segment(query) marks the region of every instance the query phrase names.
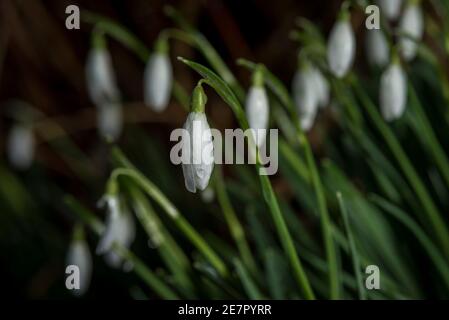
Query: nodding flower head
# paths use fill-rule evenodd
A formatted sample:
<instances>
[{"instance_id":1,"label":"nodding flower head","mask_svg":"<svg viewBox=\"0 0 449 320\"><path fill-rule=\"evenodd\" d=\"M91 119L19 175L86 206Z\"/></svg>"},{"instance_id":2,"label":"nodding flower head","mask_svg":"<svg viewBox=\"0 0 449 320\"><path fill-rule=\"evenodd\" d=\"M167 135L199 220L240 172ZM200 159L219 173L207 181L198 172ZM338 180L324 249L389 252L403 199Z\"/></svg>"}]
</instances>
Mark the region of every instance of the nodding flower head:
<instances>
[{"instance_id":1,"label":"nodding flower head","mask_svg":"<svg viewBox=\"0 0 449 320\"><path fill-rule=\"evenodd\" d=\"M377 4L379 5L381 10L381 14L384 14L387 19L393 20L397 19L399 15L401 10L402 0L377 0Z\"/></svg>"},{"instance_id":2,"label":"nodding flower head","mask_svg":"<svg viewBox=\"0 0 449 320\"><path fill-rule=\"evenodd\" d=\"M380 101L381 113L386 121L392 121L401 117L405 110L407 98L407 78L397 58L396 58L384 72L381 78L379 100Z\"/></svg>"},{"instance_id":3,"label":"nodding flower head","mask_svg":"<svg viewBox=\"0 0 449 320\"><path fill-rule=\"evenodd\" d=\"M356 46L356 42L350 19L350 14L344 9L340 14L338 20L333 27L329 35L327 51L327 57L330 70L336 78L342 78L348 73L353 63L355 55Z\"/></svg>"},{"instance_id":4,"label":"nodding flower head","mask_svg":"<svg viewBox=\"0 0 449 320\"><path fill-rule=\"evenodd\" d=\"M169 102L173 83L173 74L172 67L168 53L167 39L162 38L157 41L155 52L150 56L145 69L144 76L144 103L157 112L164 111Z\"/></svg>"},{"instance_id":5,"label":"nodding flower head","mask_svg":"<svg viewBox=\"0 0 449 320\"><path fill-rule=\"evenodd\" d=\"M106 206L107 213L107 217L104 230L97 247L96 252L98 254L104 254L106 262L112 267L117 268L126 266L122 263L122 258L115 252L113 246L115 244L127 249L133 243L135 236L135 225L131 214L121 202L119 198L115 195L105 195L100 202L100 206Z\"/></svg>"},{"instance_id":6,"label":"nodding flower head","mask_svg":"<svg viewBox=\"0 0 449 320\"><path fill-rule=\"evenodd\" d=\"M79 296L83 295L88 289L90 285L92 270L92 259L88 245L84 238L84 234L83 230L80 226L76 226L73 237L69 247L66 259L66 266L73 265L78 267L80 279L79 280L79 288L72 291L74 295Z\"/></svg>"},{"instance_id":7,"label":"nodding flower head","mask_svg":"<svg viewBox=\"0 0 449 320\"><path fill-rule=\"evenodd\" d=\"M308 63L302 63L295 75L292 84L292 88L294 100L300 118L302 130L308 131L312 128L317 114L320 97L316 75L314 68Z\"/></svg>"},{"instance_id":8,"label":"nodding flower head","mask_svg":"<svg viewBox=\"0 0 449 320\"><path fill-rule=\"evenodd\" d=\"M250 128L253 129L253 136L257 145L260 147L264 144L266 137L266 132L268 127L269 115L269 104L266 92L264 86L263 74L261 68L257 68L253 75L253 84L250 88L246 100L245 108ZM258 131L260 128L266 131Z\"/></svg>"},{"instance_id":9,"label":"nodding flower head","mask_svg":"<svg viewBox=\"0 0 449 320\"><path fill-rule=\"evenodd\" d=\"M98 109L97 116L97 126L100 133L103 137L107 139L112 141L116 141L120 135L122 131L123 123L123 119L122 108L121 104L115 103L109 103L101 105Z\"/></svg>"},{"instance_id":10,"label":"nodding flower head","mask_svg":"<svg viewBox=\"0 0 449 320\"><path fill-rule=\"evenodd\" d=\"M116 83L116 80L112 64L111 56L107 50L105 45L97 45L91 49L88 55L86 69L86 77L88 93L93 103L97 106L101 106L104 104L120 102L120 93Z\"/></svg>"},{"instance_id":11,"label":"nodding flower head","mask_svg":"<svg viewBox=\"0 0 449 320\"><path fill-rule=\"evenodd\" d=\"M32 165L34 157L35 145L35 141L33 131L31 126L27 124L15 124L12 128L9 134L7 144L7 153L9 160L13 167L19 170L26 170Z\"/></svg>"},{"instance_id":12,"label":"nodding flower head","mask_svg":"<svg viewBox=\"0 0 449 320\"><path fill-rule=\"evenodd\" d=\"M387 40L382 30L380 29L373 29L367 30L366 45L366 53L368 61L371 65L376 66L382 68L386 66L389 62L390 56L390 52Z\"/></svg>"},{"instance_id":13,"label":"nodding flower head","mask_svg":"<svg viewBox=\"0 0 449 320\"><path fill-rule=\"evenodd\" d=\"M203 191L208 185L214 164L214 157L212 135L204 110L207 98L200 83L194 90L192 95L191 110L184 125L184 135L182 141L182 145L183 173L187 190L194 193L198 190Z\"/></svg>"},{"instance_id":14,"label":"nodding flower head","mask_svg":"<svg viewBox=\"0 0 449 320\"><path fill-rule=\"evenodd\" d=\"M419 41L423 38L424 28L423 13L418 1L412 0L407 5L404 12L400 22L399 31L404 34L400 39L400 44L401 52L405 60L409 61L415 58Z\"/></svg>"}]
</instances>

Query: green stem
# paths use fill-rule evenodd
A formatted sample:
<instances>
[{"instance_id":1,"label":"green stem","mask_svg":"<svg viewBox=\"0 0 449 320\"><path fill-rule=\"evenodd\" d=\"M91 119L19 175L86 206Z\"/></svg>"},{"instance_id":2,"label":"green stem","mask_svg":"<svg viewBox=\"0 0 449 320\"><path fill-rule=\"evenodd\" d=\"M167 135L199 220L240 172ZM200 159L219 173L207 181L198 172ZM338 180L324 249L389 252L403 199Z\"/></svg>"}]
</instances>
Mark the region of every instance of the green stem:
<instances>
[{"instance_id":1,"label":"green stem","mask_svg":"<svg viewBox=\"0 0 449 320\"><path fill-rule=\"evenodd\" d=\"M430 223L432 229L435 233L442 248L448 258L449 258L449 234L447 230L446 225L433 201L422 182L403 149L391 130L383 120L372 101L370 99L360 86L358 80L354 77L352 82L356 93L373 122L392 152L409 182L422 204L426 214L426 217Z\"/></svg>"},{"instance_id":2,"label":"green stem","mask_svg":"<svg viewBox=\"0 0 449 320\"><path fill-rule=\"evenodd\" d=\"M234 239L243 261L249 270L256 272L257 270L256 264L245 236L243 228L238 219L228 195L225 186L222 173L221 168L216 168L214 171L214 176L215 188L217 193L217 197L220 205L222 209L225 219L229 227L231 234Z\"/></svg>"},{"instance_id":3,"label":"green stem","mask_svg":"<svg viewBox=\"0 0 449 320\"><path fill-rule=\"evenodd\" d=\"M152 182L135 169L127 168L129 161L116 149L114 155L117 161L121 163L125 168L115 169L111 174L110 181L116 181L121 176L129 177L143 189L153 200L157 202L166 213L174 222L177 226L186 236L209 261L221 276L225 277L229 274L226 266L218 255L213 250L201 236L188 222L180 213L178 210L165 196Z\"/></svg>"}]
</instances>

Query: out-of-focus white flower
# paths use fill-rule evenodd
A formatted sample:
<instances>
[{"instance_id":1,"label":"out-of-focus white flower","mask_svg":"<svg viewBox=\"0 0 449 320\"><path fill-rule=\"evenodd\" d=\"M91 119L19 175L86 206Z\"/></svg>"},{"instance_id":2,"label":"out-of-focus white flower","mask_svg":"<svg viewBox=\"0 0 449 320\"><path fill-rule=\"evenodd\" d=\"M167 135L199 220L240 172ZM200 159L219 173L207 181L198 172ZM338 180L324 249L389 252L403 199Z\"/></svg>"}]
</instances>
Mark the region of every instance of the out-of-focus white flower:
<instances>
[{"instance_id":1,"label":"out-of-focus white flower","mask_svg":"<svg viewBox=\"0 0 449 320\"><path fill-rule=\"evenodd\" d=\"M399 28L400 32L404 34L400 39L400 46L401 52L404 58L409 61L415 58L418 46L418 42L422 39L424 31L424 27L423 14L420 5L416 1L412 1L406 6L405 10L401 19Z\"/></svg>"},{"instance_id":2,"label":"out-of-focus white flower","mask_svg":"<svg viewBox=\"0 0 449 320\"><path fill-rule=\"evenodd\" d=\"M380 101L381 113L386 121L392 121L401 117L405 110L407 98L407 80L406 75L400 66L399 62L395 61L385 70L381 78L379 101Z\"/></svg>"},{"instance_id":3,"label":"out-of-focus white flower","mask_svg":"<svg viewBox=\"0 0 449 320\"><path fill-rule=\"evenodd\" d=\"M317 67L312 67L312 78L314 79L316 88L318 104L319 107L324 108L329 104L330 96L330 89L329 84L327 80L322 73Z\"/></svg>"},{"instance_id":4,"label":"out-of-focus white flower","mask_svg":"<svg viewBox=\"0 0 449 320\"><path fill-rule=\"evenodd\" d=\"M89 249L88 245L84 239L76 239L75 237L72 241L69 248L66 259L66 265L72 265L77 266L79 270L79 289L71 290L75 296L79 296L83 295L88 289L90 284L92 271L92 258Z\"/></svg>"},{"instance_id":5,"label":"out-of-focus white flower","mask_svg":"<svg viewBox=\"0 0 449 320\"><path fill-rule=\"evenodd\" d=\"M379 5L381 10L381 14L385 15L387 19L394 20L399 16L401 10L402 0L377 0L377 4Z\"/></svg>"},{"instance_id":6,"label":"out-of-focus white flower","mask_svg":"<svg viewBox=\"0 0 449 320\"><path fill-rule=\"evenodd\" d=\"M7 154L10 162L15 168L20 170L24 170L28 169L31 165L34 159L35 141L32 128L24 124L15 124L12 128L9 134L7 144Z\"/></svg>"},{"instance_id":7,"label":"out-of-focus white flower","mask_svg":"<svg viewBox=\"0 0 449 320\"><path fill-rule=\"evenodd\" d=\"M215 193L214 189L210 186L208 186L205 190L201 192L201 199L206 203L211 203L214 201L215 197Z\"/></svg>"},{"instance_id":8,"label":"out-of-focus white flower","mask_svg":"<svg viewBox=\"0 0 449 320\"><path fill-rule=\"evenodd\" d=\"M156 52L150 56L145 69L144 78L144 98L145 104L152 108L153 111L159 112L163 111L169 103L173 81L172 66L168 54L164 53Z\"/></svg>"},{"instance_id":9,"label":"out-of-focus white flower","mask_svg":"<svg viewBox=\"0 0 449 320\"><path fill-rule=\"evenodd\" d=\"M356 42L354 33L349 18L349 14L345 14L336 22L332 29L328 40L327 57L330 70L337 78L342 78L347 74L353 63L356 49Z\"/></svg>"},{"instance_id":10,"label":"out-of-focus white flower","mask_svg":"<svg viewBox=\"0 0 449 320\"><path fill-rule=\"evenodd\" d=\"M204 191L208 185L214 164L214 149L211 131L205 113L205 106L207 101L207 97L200 83L193 90L191 102L191 110L184 125L183 135L181 144L182 156L182 166L186 189L194 194L197 190Z\"/></svg>"},{"instance_id":11,"label":"out-of-focus white flower","mask_svg":"<svg viewBox=\"0 0 449 320\"><path fill-rule=\"evenodd\" d=\"M318 110L319 96L316 79L316 75L314 72L314 68L309 65L299 68L294 77L292 87L294 101L299 114L301 125L303 130L308 131L312 128Z\"/></svg>"},{"instance_id":12,"label":"out-of-focus white flower","mask_svg":"<svg viewBox=\"0 0 449 320\"><path fill-rule=\"evenodd\" d=\"M125 248L129 248L135 237L135 224L130 213L122 208L118 197L109 195L102 199L107 209L107 218L104 231L98 244L96 251L97 254L105 254L105 260L110 266L115 268L124 267L121 257L113 251L113 247L114 243Z\"/></svg>"},{"instance_id":13,"label":"out-of-focus white flower","mask_svg":"<svg viewBox=\"0 0 449 320\"><path fill-rule=\"evenodd\" d=\"M266 137L266 132L262 133L259 129L267 130L269 117L269 104L266 92L263 86L252 86L249 90L246 100L245 109L250 128L254 130L253 132L253 136L257 145L260 147L264 144Z\"/></svg>"},{"instance_id":14,"label":"out-of-focus white flower","mask_svg":"<svg viewBox=\"0 0 449 320\"><path fill-rule=\"evenodd\" d=\"M117 103L120 99L120 93L118 89L110 55L105 47L95 47L90 50L88 55L86 69L86 77L88 93L93 103L98 106L111 103Z\"/></svg>"},{"instance_id":15,"label":"out-of-focus white flower","mask_svg":"<svg viewBox=\"0 0 449 320\"><path fill-rule=\"evenodd\" d=\"M109 103L101 105L97 110L97 125L99 131L103 137L112 141L116 141L120 135L122 131L123 125L123 117L122 106L117 103Z\"/></svg>"},{"instance_id":16,"label":"out-of-focus white flower","mask_svg":"<svg viewBox=\"0 0 449 320\"><path fill-rule=\"evenodd\" d=\"M386 66L389 62L390 56L390 52L388 44L385 35L381 29L374 29L370 30L367 30L366 43L366 52L368 61L372 66L382 67Z\"/></svg>"}]
</instances>

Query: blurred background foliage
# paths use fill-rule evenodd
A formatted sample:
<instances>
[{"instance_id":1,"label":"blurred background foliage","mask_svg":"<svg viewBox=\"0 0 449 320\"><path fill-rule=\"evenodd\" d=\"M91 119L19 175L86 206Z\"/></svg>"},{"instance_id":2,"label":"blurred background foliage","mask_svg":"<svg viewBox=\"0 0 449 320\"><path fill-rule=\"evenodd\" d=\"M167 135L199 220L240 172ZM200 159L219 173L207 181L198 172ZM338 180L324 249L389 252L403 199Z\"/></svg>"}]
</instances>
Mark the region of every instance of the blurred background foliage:
<instances>
[{"instance_id":1,"label":"blurred background foliage","mask_svg":"<svg viewBox=\"0 0 449 320\"><path fill-rule=\"evenodd\" d=\"M125 27L150 49L162 29L176 25L164 12L164 5L171 4L194 26L204 34L246 89L250 83L250 73L234 62L241 57L264 64L289 88L296 69L298 45L288 37L298 16L305 17L317 25L326 37L335 20L341 1L236 1L232 0L188 1L131 0L127 1L4 0L0 4L0 148L2 155L0 166L0 269L2 276L2 296L32 298L71 298L64 286L65 258L77 216L64 200L69 194L104 221L104 212L96 208L112 168L110 148L97 134L94 108L87 95L85 79L85 63L90 44L92 25L83 23L80 30L66 30L65 25L65 7L70 4L110 18ZM317 161L333 223L334 239L337 244L343 298L357 297L357 280L351 264L351 254L336 193L340 192L350 220L361 265L376 264L381 268L382 291L368 293L368 298L449 298L448 263L449 252L439 248L436 237L421 218L424 210L411 182L382 133L362 106L362 99L350 85L344 82L333 96L337 110L346 110L343 103L356 104L363 120L362 128L341 120L346 116L332 108L322 111L314 128L307 135ZM195 297L211 298L233 297L301 298L301 292L296 287L262 196L257 176L245 166L224 166L226 189L255 256L258 271L245 276L246 268L233 263L233 257L238 255L218 200L206 204L199 196L185 191L181 168L170 164L170 130L182 126L187 113L174 98L163 114L154 113L142 104L144 64L135 54L112 39L108 43L123 100L126 125L118 144L134 165L160 189L233 270L233 278L227 282L213 274L210 281L198 286ZM446 154L437 166L430 140L438 144L445 154L448 149L449 106L442 88L439 73L448 74L448 55L441 43L438 30L443 30L441 19L430 1L423 1L427 20L425 43L437 60L436 66L421 56L407 67L419 101L409 100L406 116L389 127L404 150L447 227L449 202L449 190L442 171L449 170ZM300 257L317 297L327 298L327 269L315 196L302 150L287 138L280 142L280 173L270 178ZM36 132L37 145L35 162L29 170L19 171L12 168L5 155L6 137L14 122L14 112L8 105L12 98L25 101L45 115ZM88 231L88 239L94 260L93 276L88 298L125 297L123 298L160 298L139 276L110 268L94 253L97 237ZM365 14L355 9L352 21L357 37L357 55L355 67L365 94L376 102L379 72L366 65L363 41ZM178 291L178 287L155 249L148 249L148 236L139 224L132 250L156 275ZM199 77L175 59L178 55L209 65L202 55L183 43L174 41L170 50L175 77L189 93ZM161 221L195 266L194 282L201 283L208 277L207 265L192 246L164 215L159 214ZM207 113L210 120L219 130L239 126L228 106L210 89Z\"/></svg>"}]
</instances>

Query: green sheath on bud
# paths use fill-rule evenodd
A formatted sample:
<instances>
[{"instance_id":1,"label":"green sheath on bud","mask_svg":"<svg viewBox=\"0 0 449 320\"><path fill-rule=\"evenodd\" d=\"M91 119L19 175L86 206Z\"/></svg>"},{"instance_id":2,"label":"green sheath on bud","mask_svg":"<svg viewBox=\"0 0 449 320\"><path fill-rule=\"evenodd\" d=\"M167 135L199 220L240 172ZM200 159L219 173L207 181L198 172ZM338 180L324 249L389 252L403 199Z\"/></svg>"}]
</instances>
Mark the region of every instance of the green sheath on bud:
<instances>
[{"instance_id":1,"label":"green sheath on bud","mask_svg":"<svg viewBox=\"0 0 449 320\"><path fill-rule=\"evenodd\" d=\"M191 111L199 113L204 113L206 102L207 104L207 97L202 87L201 82L199 82L193 91L191 101Z\"/></svg>"},{"instance_id":2,"label":"green sheath on bud","mask_svg":"<svg viewBox=\"0 0 449 320\"><path fill-rule=\"evenodd\" d=\"M264 78L263 69L261 65L258 65L252 75L252 82L253 86L258 87L263 87L264 83Z\"/></svg>"},{"instance_id":3,"label":"green sheath on bud","mask_svg":"<svg viewBox=\"0 0 449 320\"><path fill-rule=\"evenodd\" d=\"M168 40L166 35L161 34L156 41L155 46L154 44L154 49L156 53L167 54L168 54L169 48Z\"/></svg>"}]
</instances>

